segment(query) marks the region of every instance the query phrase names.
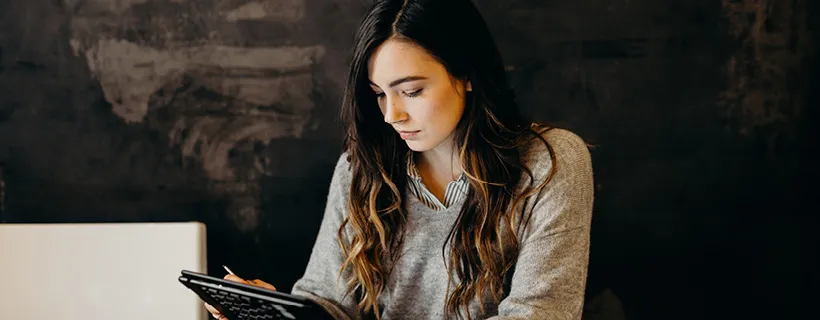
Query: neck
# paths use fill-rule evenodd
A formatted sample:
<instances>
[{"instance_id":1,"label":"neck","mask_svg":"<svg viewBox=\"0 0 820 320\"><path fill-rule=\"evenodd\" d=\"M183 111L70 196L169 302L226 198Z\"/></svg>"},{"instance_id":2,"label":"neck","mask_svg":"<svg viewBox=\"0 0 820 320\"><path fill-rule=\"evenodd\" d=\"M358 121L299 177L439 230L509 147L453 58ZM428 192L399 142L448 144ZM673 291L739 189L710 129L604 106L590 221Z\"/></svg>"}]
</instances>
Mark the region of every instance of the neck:
<instances>
[{"instance_id":1,"label":"neck","mask_svg":"<svg viewBox=\"0 0 820 320\"><path fill-rule=\"evenodd\" d=\"M462 173L460 161L451 139L449 139L436 147L430 150L419 153L419 169L428 171L434 175L447 177L454 180Z\"/></svg>"}]
</instances>

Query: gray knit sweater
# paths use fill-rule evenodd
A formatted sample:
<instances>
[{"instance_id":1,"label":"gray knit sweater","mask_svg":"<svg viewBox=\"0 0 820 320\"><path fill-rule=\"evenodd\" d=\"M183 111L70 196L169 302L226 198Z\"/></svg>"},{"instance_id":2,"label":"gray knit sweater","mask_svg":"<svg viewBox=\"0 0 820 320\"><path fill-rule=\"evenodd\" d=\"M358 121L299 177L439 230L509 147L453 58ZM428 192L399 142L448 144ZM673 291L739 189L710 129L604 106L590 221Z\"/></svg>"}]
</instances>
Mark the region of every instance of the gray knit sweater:
<instances>
[{"instance_id":1,"label":"gray knit sweater","mask_svg":"<svg viewBox=\"0 0 820 320\"><path fill-rule=\"evenodd\" d=\"M497 306L484 300L485 312L481 312L475 300L469 312L473 319L581 319L587 272L593 197L593 176L589 151L584 143L577 135L565 130L555 129L543 134L555 153L557 163L555 175L545 188L530 201L524 211L532 214L529 224L519 224L519 251L509 290ZM445 317L448 277L442 254L442 245L463 204L463 199L443 210L438 211L424 205L408 191L406 202L408 219L402 253L389 277L387 286L379 298L382 319L441 319ZM337 281L337 275L344 258L336 238L338 229L346 214L346 204L352 179L349 164L344 153L338 161L332 179L324 217L305 274L294 285L292 293L310 298L318 302L338 319L364 319L362 315L356 312L356 301L349 295L343 299L344 291L343 279ZM522 147L522 158L533 173L536 184L544 181L552 165L548 151L540 140L534 138L532 143ZM525 175L519 188L529 184L529 177Z\"/></svg>"}]
</instances>

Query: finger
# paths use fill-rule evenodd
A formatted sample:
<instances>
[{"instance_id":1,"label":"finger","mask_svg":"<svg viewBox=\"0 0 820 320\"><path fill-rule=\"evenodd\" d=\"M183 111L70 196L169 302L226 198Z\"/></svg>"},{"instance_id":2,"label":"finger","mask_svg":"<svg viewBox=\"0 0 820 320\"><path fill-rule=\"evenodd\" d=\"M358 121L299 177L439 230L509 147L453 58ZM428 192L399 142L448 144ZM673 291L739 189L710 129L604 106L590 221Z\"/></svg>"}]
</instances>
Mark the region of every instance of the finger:
<instances>
[{"instance_id":1,"label":"finger","mask_svg":"<svg viewBox=\"0 0 820 320\"><path fill-rule=\"evenodd\" d=\"M209 304L208 303L204 303L205 307L209 313L216 315L221 313L215 308Z\"/></svg>"},{"instance_id":2,"label":"finger","mask_svg":"<svg viewBox=\"0 0 820 320\"><path fill-rule=\"evenodd\" d=\"M225 319L225 317L215 308L209 304L205 303L205 307L210 314L216 319Z\"/></svg>"},{"instance_id":3,"label":"finger","mask_svg":"<svg viewBox=\"0 0 820 320\"><path fill-rule=\"evenodd\" d=\"M276 288L272 285L263 281L258 279L255 279L250 281L251 284L257 286L276 291Z\"/></svg>"},{"instance_id":4,"label":"finger","mask_svg":"<svg viewBox=\"0 0 820 320\"><path fill-rule=\"evenodd\" d=\"M231 274L227 274L224 278L226 280L243 283L250 284L249 282L237 276Z\"/></svg>"}]
</instances>

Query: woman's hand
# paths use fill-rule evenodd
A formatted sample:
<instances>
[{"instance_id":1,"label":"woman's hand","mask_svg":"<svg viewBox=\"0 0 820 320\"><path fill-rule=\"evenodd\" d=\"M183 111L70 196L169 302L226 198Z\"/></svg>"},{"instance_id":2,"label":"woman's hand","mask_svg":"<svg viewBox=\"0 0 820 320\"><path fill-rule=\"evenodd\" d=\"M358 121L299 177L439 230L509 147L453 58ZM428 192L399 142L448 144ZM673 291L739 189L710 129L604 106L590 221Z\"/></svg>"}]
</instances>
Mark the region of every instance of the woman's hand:
<instances>
[{"instance_id":1,"label":"woman's hand","mask_svg":"<svg viewBox=\"0 0 820 320\"><path fill-rule=\"evenodd\" d=\"M277 290L274 286L263 281L258 279L250 280L245 280L234 275L229 274L224 277L225 280L227 280L246 284L265 288L271 290ZM221 320L227 320L228 318L223 315L215 308L207 303L205 303L206 309L212 314L214 318Z\"/></svg>"}]
</instances>

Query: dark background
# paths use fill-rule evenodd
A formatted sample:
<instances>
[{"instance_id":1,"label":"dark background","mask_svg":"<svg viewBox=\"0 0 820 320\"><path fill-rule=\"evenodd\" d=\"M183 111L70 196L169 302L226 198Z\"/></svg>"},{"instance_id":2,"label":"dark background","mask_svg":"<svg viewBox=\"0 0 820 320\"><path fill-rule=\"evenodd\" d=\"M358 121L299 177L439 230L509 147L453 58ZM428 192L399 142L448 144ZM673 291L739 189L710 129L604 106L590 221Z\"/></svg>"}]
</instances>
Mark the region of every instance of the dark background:
<instances>
[{"instance_id":1,"label":"dark background","mask_svg":"<svg viewBox=\"0 0 820 320\"><path fill-rule=\"evenodd\" d=\"M476 0L496 37L521 104L528 115L571 129L593 144L596 193L586 319L598 319L626 319L785 318L804 315L816 301L808 297L817 289L817 194L818 66L816 52L820 3L810 0L592 0L574 1ZM353 31L365 9L366 1L324 0L204 1L184 0L0 0L0 160L6 188L0 222L204 221L208 226L209 270L220 277L222 264L247 277L264 279L287 291L304 269L320 220L333 167L340 151L341 131L336 119ZM254 60L241 51L218 48L281 49L291 53ZM270 12L261 16L241 15L245 12ZM256 84L256 92L241 91Z\"/></svg>"}]
</instances>

